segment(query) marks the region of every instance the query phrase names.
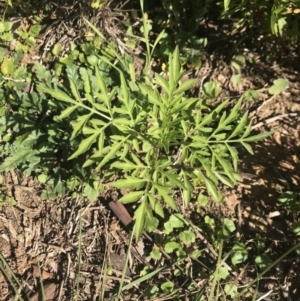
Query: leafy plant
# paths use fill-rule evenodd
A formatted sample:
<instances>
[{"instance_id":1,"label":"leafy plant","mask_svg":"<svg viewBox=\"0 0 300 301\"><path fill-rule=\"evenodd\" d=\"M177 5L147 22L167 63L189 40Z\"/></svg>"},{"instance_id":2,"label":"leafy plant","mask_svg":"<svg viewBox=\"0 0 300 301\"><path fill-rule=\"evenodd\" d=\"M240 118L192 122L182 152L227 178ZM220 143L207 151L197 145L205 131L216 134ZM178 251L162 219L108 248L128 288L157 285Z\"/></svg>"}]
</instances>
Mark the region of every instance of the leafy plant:
<instances>
[{"instance_id":1,"label":"leafy plant","mask_svg":"<svg viewBox=\"0 0 300 301\"><path fill-rule=\"evenodd\" d=\"M224 0L218 4L223 6L224 10L222 13L222 19L229 19L233 16L237 17L238 21L236 25L237 30L246 27L249 29L255 27L260 27L265 32L270 32L274 35L282 37L292 37L295 41L299 36L299 1L288 1L284 0L270 1L266 0L262 1L254 0L256 1L232 1Z\"/></svg>"},{"instance_id":2,"label":"leafy plant","mask_svg":"<svg viewBox=\"0 0 300 301\"><path fill-rule=\"evenodd\" d=\"M187 206L195 189L204 186L215 201L220 201L222 196L217 187L219 182L232 187L238 179L237 167L238 163L238 154L234 146L241 144L252 154L250 143L266 138L270 133L251 135L251 125L248 121L248 114L240 112L242 97L228 113L225 109L229 101L224 101L214 108L210 109L205 99L189 97L188 92L197 79L191 79L181 82L184 72L181 68L179 51L178 47L169 55L168 76L164 77L156 72L152 77L147 72L153 51L147 42L147 56L145 68L145 76L136 81L131 72L131 58L126 56L122 58L116 55L113 60L105 55L98 54L92 71L72 65L66 69L69 83L69 90L42 84L38 86L39 91L49 94L54 98L67 105L59 116L60 120L69 120L73 125L71 140L82 134L83 138L76 151L67 159L71 160L86 154L87 158L82 167L92 166L108 175L117 174L119 179L106 183L112 187L131 190L118 201L125 203L138 202L139 206L133 215L136 222L135 233L137 240L144 229L150 230L156 228L157 220L153 215L153 211L160 217L164 217L164 205L178 212L178 206ZM181 191L183 202L175 202L175 191ZM107 74L118 74L119 84L114 83ZM144 19L144 30L145 40L148 41L149 30ZM108 48L113 52L114 48Z\"/></svg>"}]
</instances>

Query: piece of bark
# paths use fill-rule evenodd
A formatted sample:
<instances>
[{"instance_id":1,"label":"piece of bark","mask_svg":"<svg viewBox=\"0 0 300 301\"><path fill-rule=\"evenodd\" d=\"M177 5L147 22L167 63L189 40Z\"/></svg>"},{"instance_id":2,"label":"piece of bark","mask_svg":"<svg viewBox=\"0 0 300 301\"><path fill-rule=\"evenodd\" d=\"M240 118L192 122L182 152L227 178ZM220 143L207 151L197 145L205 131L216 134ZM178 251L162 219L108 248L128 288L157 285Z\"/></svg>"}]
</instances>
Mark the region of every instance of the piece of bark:
<instances>
[{"instance_id":1,"label":"piece of bark","mask_svg":"<svg viewBox=\"0 0 300 301\"><path fill-rule=\"evenodd\" d=\"M110 200L109 205L110 208L123 224L126 227L130 227L130 225L133 221L130 215L127 210L123 204L117 201L111 201Z\"/></svg>"}]
</instances>

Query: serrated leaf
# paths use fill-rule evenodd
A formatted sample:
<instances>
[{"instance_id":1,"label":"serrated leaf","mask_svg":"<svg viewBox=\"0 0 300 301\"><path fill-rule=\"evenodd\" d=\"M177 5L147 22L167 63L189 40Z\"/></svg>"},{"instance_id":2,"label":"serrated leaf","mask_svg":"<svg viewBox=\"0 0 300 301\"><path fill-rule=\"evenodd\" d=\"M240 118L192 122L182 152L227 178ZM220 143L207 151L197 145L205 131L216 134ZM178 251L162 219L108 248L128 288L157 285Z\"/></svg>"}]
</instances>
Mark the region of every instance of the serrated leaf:
<instances>
[{"instance_id":1,"label":"serrated leaf","mask_svg":"<svg viewBox=\"0 0 300 301\"><path fill-rule=\"evenodd\" d=\"M248 119L248 112L246 112L242 117L240 121L238 123L236 127L233 132L232 132L228 138L228 140L232 138L237 136L238 135L245 129L246 123Z\"/></svg>"},{"instance_id":2,"label":"serrated leaf","mask_svg":"<svg viewBox=\"0 0 300 301\"><path fill-rule=\"evenodd\" d=\"M155 79L158 85L162 87L163 90L167 93L169 93L169 85L166 79L159 74L157 72L155 75Z\"/></svg>"},{"instance_id":3,"label":"serrated leaf","mask_svg":"<svg viewBox=\"0 0 300 301\"><path fill-rule=\"evenodd\" d=\"M119 199L118 201L126 204L127 203L135 202L141 199L144 194L144 191L133 191L135 192L130 192Z\"/></svg>"},{"instance_id":4,"label":"serrated leaf","mask_svg":"<svg viewBox=\"0 0 300 301\"><path fill-rule=\"evenodd\" d=\"M233 167L235 172L236 172L238 168L237 164L238 166L238 154L237 150L228 144L226 142L226 146L230 153L231 158L233 162Z\"/></svg>"},{"instance_id":5,"label":"serrated leaf","mask_svg":"<svg viewBox=\"0 0 300 301\"><path fill-rule=\"evenodd\" d=\"M242 141L241 142L241 143L248 152L252 155L254 155L253 149L252 149L251 145Z\"/></svg>"},{"instance_id":6,"label":"serrated leaf","mask_svg":"<svg viewBox=\"0 0 300 301\"><path fill-rule=\"evenodd\" d=\"M70 107L69 107L64 110L63 111L59 116L58 119L61 120L65 118L70 116L72 112L78 108L78 105L74 105Z\"/></svg>"},{"instance_id":7,"label":"serrated leaf","mask_svg":"<svg viewBox=\"0 0 300 301\"><path fill-rule=\"evenodd\" d=\"M160 200L155 199L155 198L152 194L148 194L148 198L151 206L155 213L162 217L163 219L164 217L164 212L162 207L159 201Z\"/></svg>"},{"instance_id":8,"label":"serrated leaf","mask_svg":"<svg viewBox=\"0 0 300 301\"><path fill-rule=\"evenodd\" d=\"M233 183L235 180L235 179L233 175L233 170L229 163L222 157L217 154L215 154L215 156L223 168L226 174L230 179Z\"/></svg>"},{"instance_id":9,"label":"serrated leaf","mask_svg":"<svg viewBox=\"0 0 300 301\"><path fill-rule=\"evenodd\" d=\"M90 114L83 115L79 117L78 116L77 122L74 126L72 134L71 139L72 140L80 133L87 122L93 114L94 113L88 113Z\"/></svg>"},{"instance_id":10,"label":"serrated leaf","mask_svg":"<svg viewBox=\"0 0 300 301\"><path fill-rule=\"evenodd\" d=\"M38 85L39 90L41 90L41 91L49 94L53 97L57 99L68 103L77 104L77 102L62 91L58 89L55 90L53 89L48 88L43 85Z\"/></svg>"},{"instance_id":11,"label":"serrated leaf","mask_svg":"<svg viewBox=\"0 0 300 301\"><path fill-rule=\"evenodd\" d=\"M77 157L87 151L95 141L99 133L94 133L94 134L87 138L82 141L79 146L76 152L71 155L68 159L69 160L71 160Z\"/></svg>"},{"instance_id":12,"label":"serrated leaf","mask_svg":"<svg viewBox=\"0 0 300 301\"><path fill-rule=\"evenodd\" d=\"M175 94L179 94L188 90L191 89L192 86L196 83L197 79L190 79L188 80L187 80L178 87L174 93Z\"/></svg>"},{"instance_id":13,"label":"serrated leaf","mask_svg":"<svg viewBox=\"0 0 300 301\"><path fill-rule=\"evenodd\" d=\"M169 67L173 66L170 69L169 76L171 79L172 85L176 85L177 84L175 81L178 76L180 72L181 67L180 60L179 49L178 45L177 45L173 53L172 60L172 62L170 62ZM176 87L171 87L171 89L175 88Z\"/></svg>"},{"instance_id":14,"label":"serrated leaf","mask_svg":"<svg viewBox=\"0 0 300 301\"><path fill-rule=\"evenodd\" d=\"M161 195L165 203L171 208L176 211L178 211L177 205L176 204L174 200L170 195L164 194L162 195Z\"/></svg>"},{"instance_id":15,"label":"serrated leaf","mask_svg":"<svg viewBox=\"0 0 300 301\"><path fill-rule=\"evenodd\" d=\"M112 146L110 150L105 156L100 163L99 165L98 163L97 169L99 169L104 165L110 160L114 157L121 147L126 141L130 136L127 136L121 141ZM92 157L93 159L93 156Z\"/></svg>"},{"instance_id":16,"label":"serrated leaf","mask_svg":"<svg viewBox=\"0 0 300 301\"><path fill-rule=\"evenodd\" d=\"M146 167L142 165L138 166L135 164L127 160L125 161L127 162L123 162L117 161L112 164L111 167L119 169L126 171L132 170L135 169L144 168Z\"/></svg>"},{"instance_id":17,"label":"serrated leaf","mask_svg":"<svg viewBox=\"0 0 300 301\"><path fill-rule=\"evenodd\" d=\"M233 188L234 186L233 181L228 178L220 173L216 171L214 173L216 176L221 182L229 187Z\"/></svg>"},{"instance_id":18,"label":"serrated leaf","mask_svg":"<svg viewBox=\"0 0 300 301\"><path fill-rule=\"evenodd\" d=\"M71 91L73 95L78 102L81 102L81 98L78 90L76 84L72 78L69 78L69 80Z\"/></svg>"},{"instance_id":19,"label":"serrated leaf","mask_svg":"<svg viewBox=\"0 0 300 301\"><path fill-rule=\"evenodd\" d=\"M134 217L135 223L133 231L135 235L136 241L140 241L139 240L145 227L146 219L145 220L146 207L146 203L144 200L136 210L134 214Z\"/></svg>"},{"instance_id":20,"label":"serrated leaf","mask_svg":"<svg viewBox=\"0 0 300 301\"><path fill-rule=\"evenodd\" d=\"M266 138L267 137L268 137L274 133L274 131L270 131L270 132L259 133L261 134L250 136L252 137L243 138L243 141L252 142L254 142L262 140Z\"/></svg>"},{"instance_id":21,"label":"serrated leaf","mask_svg":"<svg viewBox=\"0 0 300 301\"><path fill-rule=\"evenodd\" d=\"M105 82L102 77L99 70L98 66L95 66L95 73L97 82L97 86L101 89L100 90L104 96L105 100L108 93L107 92L107 88Z\"/></svg>"},{"instance_id":22,"label":"serrated leaf","mask_svg":"<svg viewBox=\"0 0 300 301\"><path fill-rule=\"evenodd\" d=\"M182 183L182 182L177 179L176 176L167 172L164 172L160 171L160 173L166 177L169 181L172 186L175 187L182 188L180 189L186 190L186 188ZM169 164L168 165L169 167Z\"/></svg>"},{"instance_id":23,"label":"serrated leaf","mask_svg":"<svg viewBox=\"0 0 300 301\"><path fill-rule=\"evenodd\" d=\"M121 179L113 182L108 183L107 185L117 188L122 189L140 189L141 185L144 185L147 180L134 177L127 176L125 179Z\"/></svg>"},{"instance_id":24,"label":"serrated leaf","mask_svg":"<svg viewBox=\"0 0 300 301\"><path fill-rule=\"evenodd\" d=\"M221 194L217 189L216 185L210 180L203 176L203 179L207 188L209 194L211 194L211 195L216 202L218 202L220 201L222 196L221 195Z\"/></svg>"},{"instance_id":25,"label":"serrated leaf","mask_svg":"<svg viewBox=\"0 0 300 301\"><path fill-rule=\"evenodd\" d=\"M127 108L129 109L129 93L125 78L123 73L121 71L120 74L121 84L122 94L122 98L119 99L123 100Z\"/></svg>"},{"instance_id":26,"label":"serrated leaf","mask_svg":"<svg viewBox=\"0 0 300 301\"><path fill-rule=\"evenodd\" d=\"M162 105L162 103L160 95L156 89L152 89L148 86L145 84L139 84L139 87L143 95L148 96L149 101L153 104L155 104L159 106L160 108Z\"/></svg>"}]
</instances>

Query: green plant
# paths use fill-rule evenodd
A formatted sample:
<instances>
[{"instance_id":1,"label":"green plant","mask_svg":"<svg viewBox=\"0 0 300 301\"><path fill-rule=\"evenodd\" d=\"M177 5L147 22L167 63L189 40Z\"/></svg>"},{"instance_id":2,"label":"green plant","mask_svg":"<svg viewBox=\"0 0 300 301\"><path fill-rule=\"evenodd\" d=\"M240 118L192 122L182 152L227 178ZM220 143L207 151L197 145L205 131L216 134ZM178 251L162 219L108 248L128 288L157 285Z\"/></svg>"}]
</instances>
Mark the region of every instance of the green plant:
<instances>
[{"instance_id":1,"label":"green plant","mask_svg":"<svg viewBox=\"0 0 300 301\"><path fill-rule=\"evenodd\" d=\"M272 34L282 37L292 37L293 39L297 39L299 35L299 1L278 0L274 1L270 1L266 0L262 1L257 0L253 1L235 1L226 0L218 3L224 7L221 17L224 19L229 19L233 17L238 19L236 26L237 31L245 26L249 29L255 27L261 27L263 32L267 32L271 31Z\"/></svg>"},{"instance_id":2,"label":"green plant","mask_svg":"<svg viewBox=\"0 0 300 301\"><path fill-rule=\"evenodd\" d=\"M252 149L249 143L260 140L270 135L270 132L251 136L251 125L248 121L248 114L240 111L243 97L227 112L228 99L210 110L208 100L190 97L188 92L196 80L192 79L181 82L184 72L181 68L179 51L178 47L169 55L168 76L164 77L156 72L152 77L148 71L152 53L148 38L149 30L146 19L144 22L144 32L147 49L147 58L145 64L145 76L136 81L132 74L132 57L115 55L113 60L101 54L95 57L93 70L89 70L72 65L68 69L67 75L70 89L54 88L42 83L38 87L39 91L47 93L67 106L58 118L68 120L73 124L72 141L80 134L84 137L76 150L68 159L75 159L86 153L87 158L82 167L93 166L104 173L105 180L114 174L119 178L106 184L112 187L131 190L118 201L125 203L136 202L140 203L133 216L136 222L135 233L137 240L144 229L149 230L156 228L158 221L153 215L153 210L159 217L164 217L164 204L178 212L178 206L187 206L191 199L192 193L198 188L205 187L215 201L220 201L222 196L217 187L219 182L232 187L238 179L237 167L238 163L238 154L235 146L240 143L252 154ZM119 81L113 84L108 74L118 74ZM176 191L181 191L182 201L176 202L174 197ZM159 36L154 45L158 44Z\"/></svg>"}]
</instances>

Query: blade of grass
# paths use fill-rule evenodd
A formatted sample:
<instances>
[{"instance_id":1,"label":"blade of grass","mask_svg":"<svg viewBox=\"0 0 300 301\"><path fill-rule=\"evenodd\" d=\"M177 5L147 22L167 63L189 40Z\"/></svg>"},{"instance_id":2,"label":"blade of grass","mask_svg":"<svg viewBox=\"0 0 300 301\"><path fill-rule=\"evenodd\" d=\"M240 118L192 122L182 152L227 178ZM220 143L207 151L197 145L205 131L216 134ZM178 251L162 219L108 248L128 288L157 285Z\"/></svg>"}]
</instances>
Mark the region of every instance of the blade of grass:
<instances>
[{"instance_id":1,"label":"blade of grass","mask_svg":"<svg viewBox=\"0 0 300 301\"><path fill-rule=\"evenodd\" d=\"M292 247L288 250L276 260L270 264L267 268L257 275L257 277L250 282L242 291L240 294L238 294L234 300L240 300L240 297L246 293L247 293L250 287L256 282L266 273L275 266L281 261L289 254L298 248L300 248L300 241L299 243Z\"/></svg>"},{"instance_id":2,"label":"blade of grass","mask_svg":"<svg viewBox=\"0 0 300 301\"><path fill-rule=\"evenodd\" d=\"M220 241L219 250L217 264L216 269L214 273L213 281L209 297L208 301L217 300L217 296L215 300L214 297L214 296L217 283L219 279L219 270L221 266L222 258L223 244L223 240Z\"/></svg>"},{"instance_id":3,"label":"blade of grass","mask_svg":"<svg viewBox=\"0 0 300 301\"><path fill-rule=\"evenodd\" d=\"M79 235L78 248L77 257L78 263L78 267L76 283L76 291L74 299L77 301L78 301L79 291L79 287L81 262L81 257L82 239L82 220L81 216L82 212L82 199L78 194L76 202L79 200L80 200L80 207L79 224Z\"/></svg>"},{"instance_id":4,"label":"blade of grass","mask_svg":"<svg viewBox=\"0 0 300 301\"><path fill-rule=\"evenodd\" d=\"M15 281L18 287L21 288L21 285L14 273L9 266L4 258L0 252L0 259L2 263L0 266L0 270L1 270L3 274L9 282L13 289L18 299L18 300L23 301L25 301L24 300L20 294L14 282ZM5 271L8 270L9 274ZM11 279L12 277L13 279L13 280Z\"/></svg>"},{"instance_id":5,"label":"blade of grass","mask_svg":"<svg viewBox=\"0 0 300 301\"><path fill-rule=\"evenodd\" d=\"M121 280L117 295L117 300L120 300L121 293L123 290L124 281L126 274L126 273L128 266L128 262L131 250L132 243L134 235L134 230L133 228L130 239L127 252L126 251L126 256L124 266L123 268Z\"/></svg>"},{"instance_id":6,"label":"blade of grass","mask_svg":"<svg viewBox=\"0 0 300 301\"><path fill-rule=\"evenodd\" d=\"M40 275L42 275L39 262L38 262L39 278L41 290L42 298L43 301L45 301L45 292L43 282L42 276Z\"/></svg>"}]
</instances>

